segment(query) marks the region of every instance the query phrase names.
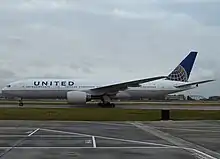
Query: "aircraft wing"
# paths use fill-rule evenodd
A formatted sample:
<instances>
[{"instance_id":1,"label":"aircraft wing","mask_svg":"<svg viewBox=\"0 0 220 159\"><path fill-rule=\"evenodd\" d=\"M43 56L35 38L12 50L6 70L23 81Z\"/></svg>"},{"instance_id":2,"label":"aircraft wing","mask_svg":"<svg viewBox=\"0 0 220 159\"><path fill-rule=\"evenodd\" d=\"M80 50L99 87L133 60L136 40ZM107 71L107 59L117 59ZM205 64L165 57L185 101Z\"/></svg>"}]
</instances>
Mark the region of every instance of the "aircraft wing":
<instances>
[{"instance_id":1,"label":"aircraft wing","mask_svg":"<svg viewBox=\"0 0 220 159\"><path fill-rule=\"evenodd\" d=\"M136 80L120 83L108 85L95 88L94 88L89 91L100 93L106 94L107 93L113 93L127 89L129 87L137 87L144 83L157 80L164 78L167 78L167 76L158 76L156 77L148 78Z\"/></svg>"},{"instance_id":2,"label":"aircraft wing","mask_svg":"<svg viewBox=\"0 0 220 159\"><path fill-rule=\"evenodd\" d=\"M216 80L202 80L204 81L193 82L189 83L176 86L174 87L178 88L189 87L187 86L198 85L199 84L211 82Z\"/></svg>"}]
</instances>

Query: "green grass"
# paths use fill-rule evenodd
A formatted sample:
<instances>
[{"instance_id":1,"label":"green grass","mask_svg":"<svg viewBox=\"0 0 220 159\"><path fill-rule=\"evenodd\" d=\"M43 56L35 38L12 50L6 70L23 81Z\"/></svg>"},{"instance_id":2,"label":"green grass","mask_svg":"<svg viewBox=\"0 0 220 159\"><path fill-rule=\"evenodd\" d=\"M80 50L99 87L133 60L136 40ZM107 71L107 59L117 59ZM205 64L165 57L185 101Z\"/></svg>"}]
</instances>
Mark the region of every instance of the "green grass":
<instances>
[{"instance_id":1,"label":"green grass","mask_svg":"<svg viewBox=\"0 0 220 159\"><path fill-rule=\"evenodd\" d=\"M151 121L160 120L161 116L161 110L133 110L105 108L48 108L0 108L0 120L58 120L81 121ZM220 111L205 111L177 110L173 110L169 112L172 120L220 120Z\"/></svg>"},{"instance_id":2,"label":"green grass","mask_svg":"<svg viewBox=\"0 0 220 159\"><path fill-rule=\"evenodd\" d=\"M96 108L42 108L0 108L0 120L76 120L85 121L89 120L96 121L122 121L131 120L129 121L136 120L158 120L160 115L159 116L159 111L154 111L132 110L114 109L108 108L110 109Z\"/></svg>"},{"instance_id":3,"label":"green grass","mask_svg":"<svg viewBox=\"0 0 220 159\"><path fill-rule=\"evenodd\" d=\"M220 111L212 110L206 111L208 110L172 110L170 115L172 119L179 120L220 120Z\"/></svg>"}]
</instances>

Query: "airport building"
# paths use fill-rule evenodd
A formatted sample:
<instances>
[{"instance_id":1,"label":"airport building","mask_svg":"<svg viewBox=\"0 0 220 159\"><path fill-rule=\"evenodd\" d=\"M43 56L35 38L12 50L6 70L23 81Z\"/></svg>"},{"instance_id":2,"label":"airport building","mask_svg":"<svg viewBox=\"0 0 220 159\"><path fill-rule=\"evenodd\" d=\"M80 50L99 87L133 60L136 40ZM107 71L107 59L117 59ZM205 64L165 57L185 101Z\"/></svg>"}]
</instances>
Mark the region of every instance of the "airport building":
<instances>
[{"instance_id":1,"label":"airport building","mask_svg":"<svg viewBox=\"0 0 220 159\"><path fill-rule=\"evenodd\" d=\"M215 101L220 101L220 96L210 96L208 99L208 100Z\"/></svg>"}]
</instances>

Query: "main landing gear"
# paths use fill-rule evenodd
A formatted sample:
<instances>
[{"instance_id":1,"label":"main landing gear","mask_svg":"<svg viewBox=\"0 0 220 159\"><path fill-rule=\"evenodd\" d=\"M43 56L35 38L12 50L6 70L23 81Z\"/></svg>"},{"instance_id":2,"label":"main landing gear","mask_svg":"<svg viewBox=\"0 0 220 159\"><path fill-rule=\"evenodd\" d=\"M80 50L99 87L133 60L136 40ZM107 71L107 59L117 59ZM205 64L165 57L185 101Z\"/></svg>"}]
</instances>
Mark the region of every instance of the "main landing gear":
<instances>
[{"instance_id":1,"label":"main landing gear","mask_svg":"<svg viewBox=\"0 0 220 159\"><path fill-rule=\"evenodd\" d=\"M110 102L111 101L110 97L105 95L105 97L104 95L101 99L102 102L98 103L98 106L105 108L114 108L115 106L115 104Z\"/></svg>"},{"instance_id":2,"label":"main landing gear","mask_svg":"<svg viewBox=\"0 0 220 159\"><path fill-rule=\"evenodd\" d=\"M99 105L98 106L105 108L115 108L115 104L113 103L108 102L106 103L101 102L97 104Z\"/></svg>"},{"instance_id":3,"label":"main landing gear","mask_svg":"<svg viewBox=\"0 0 220 159\"><path fill-rule=\"evenodd\" d=\"M19 101L19 106L23 106L24 105L23 102L22 97Z\"/></svg>"}]
</instances>

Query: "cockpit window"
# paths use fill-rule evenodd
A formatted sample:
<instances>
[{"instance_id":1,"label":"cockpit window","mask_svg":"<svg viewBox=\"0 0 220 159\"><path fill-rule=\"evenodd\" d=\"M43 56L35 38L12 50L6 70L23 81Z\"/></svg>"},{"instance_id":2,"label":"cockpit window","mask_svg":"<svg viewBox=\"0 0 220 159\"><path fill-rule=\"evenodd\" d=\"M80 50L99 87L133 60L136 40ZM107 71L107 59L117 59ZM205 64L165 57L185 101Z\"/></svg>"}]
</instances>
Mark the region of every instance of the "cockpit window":
<instances>
[{"instance_id":1,"label":"cockpit window","mask_svg":"<svg viewBox=\"0 0 220 159\"><path fill-rule=\"evenodd\" d=\"M11 87L11 85L7 85L7 87Z\"/></svg>"}]
</instances>

